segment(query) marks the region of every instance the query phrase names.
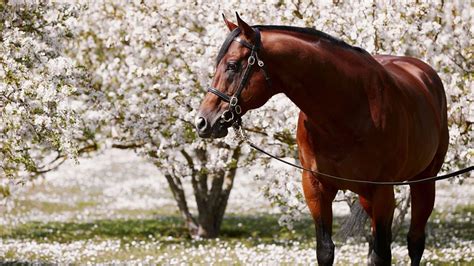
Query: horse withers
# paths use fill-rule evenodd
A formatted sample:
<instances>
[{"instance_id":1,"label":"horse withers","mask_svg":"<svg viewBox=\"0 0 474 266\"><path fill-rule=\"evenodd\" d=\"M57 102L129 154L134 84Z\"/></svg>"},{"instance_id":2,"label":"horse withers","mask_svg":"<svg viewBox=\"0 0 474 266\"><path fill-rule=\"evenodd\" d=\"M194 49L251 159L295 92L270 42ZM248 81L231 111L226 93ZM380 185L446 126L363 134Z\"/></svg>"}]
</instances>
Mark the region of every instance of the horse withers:
<instances>
[{"instance_id":1,"label":"horse withers","mask_svg":"<svg viewBox=\"0 0 474 266\"><path fill-rule=\"evenodd\" d=\"M299 155L302 166L313 171L304 171L302 177L304 195L315 223L317 244L317 262L322 265L332 265L334 258L334 245L332 239L332 202L338 190L348 189L358 194L360 202L371 219L373 238L369 246L369 264L386 265L391 263L391 226L395 205L393 186L351 182L331 179L316 172L348 178L352 180L387 181L391 182L417 180L437 174L444 160L448 145L448 136L446 98L441 80L432 68L420 60L409 57L382 55L371 55L361 48L355 47L314 29L283 26L250 26L237 15L237 25L223 18L230 32L219 52L215 74L211 86L200 107L196 121L196 128L200 136L218 138L226 136L229 127L240 123L240 119L247 111L260 107L276 94L283 93L293 101L300 109L297 131ZM410 185L412 206L411 213L411 222L407 239L410 259L413 265L419 265L425 246L425 226L433 208L435 196L435 181L429 181Z\"/></svg>"}]
</instances>

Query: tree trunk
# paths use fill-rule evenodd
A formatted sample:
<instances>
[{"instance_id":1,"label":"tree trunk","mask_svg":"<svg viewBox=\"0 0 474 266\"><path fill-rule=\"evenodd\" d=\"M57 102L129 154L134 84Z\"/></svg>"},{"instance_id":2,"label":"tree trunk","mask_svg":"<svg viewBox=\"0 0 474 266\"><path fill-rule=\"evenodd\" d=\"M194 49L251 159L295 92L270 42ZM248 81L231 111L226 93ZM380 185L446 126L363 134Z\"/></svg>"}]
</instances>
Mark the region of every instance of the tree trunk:
<instances>
[{"instance_id":1,"label":"tree trunk","mask_svg":"<svg viewBox=\"0 0 474 266\"><path fill-rule=\"evenodd\" d=\"M231 189L232 189L237 167L237 163L240 156L240 148L238 147L233 151L232 160L227 169L223 169L213 173L200 173L199 178L200 183L205 183L206 186L198 186L194 191L198 209L198 219L199 227L197 236L205 238L214 238L218 236L220 232L220 230ZM207 162L207 157L205 153L198 153L198 157L203 165ZM207 187L207 181L211 180L211 185L210 189Z\"/></svg>"},{"instance_id":2,"label":"tree trunk","mask_svg":"<svg viewBox=\"0 0 474 266\"><path fill-rule=\"evenodd\" d=\"M410 208L411 199L411 195L409 190L406 190L403 198L398 202L397 203L396 207L396 211L394 215L392 226L392 241L393 241L398 237L400 230L404 224L405 219L408 212Z\"/></svg>"},{"instance_id":3,"label":"tree trunk","mask_svg":"<svg viewBox=\"0 0 474 266\"><path fill-rule=\"evenodd\" d=\"M178 206L180 212L192 237L215 238L219 235L222 222L225 211L237 168L237 163L241 155L239 146L232 152L232 159L227 168L214 172L208 172L203 166L199 172L196 170L193 158L184 150L180 151L187 161L189 167L192 171L191 179L194 195L197 205L197 219L193 216L189 210L182 184L179 176L174 173L167 173L165 176ZM207 159L207 155L205 150L195 150L196 156L202 166L206 165Z\"/></svg>"}]
</instances>

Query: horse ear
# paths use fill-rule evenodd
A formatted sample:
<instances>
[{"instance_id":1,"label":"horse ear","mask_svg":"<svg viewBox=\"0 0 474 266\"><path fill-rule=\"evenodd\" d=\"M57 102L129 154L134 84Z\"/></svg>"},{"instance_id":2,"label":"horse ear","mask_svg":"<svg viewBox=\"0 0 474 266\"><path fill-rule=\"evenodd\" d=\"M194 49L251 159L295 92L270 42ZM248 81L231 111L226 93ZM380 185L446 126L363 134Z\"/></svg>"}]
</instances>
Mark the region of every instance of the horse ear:
<instances>
[{"instance_id":1,"label":"horse ear","mask_svg":"<svg viewBox=\"0 0 474 266\"><path fill-rule=\"evenodd\" d=\"M229 31L233 31L234 29L238 27L237 25L233 23L228 20L227 19L224 14L223 12L222 15L223 19L226 24L227 28L228 26Z\"/></svg>"},{"instance_id":2,"label":"horse ear","mask_svg":"<svg viewBox=\"0 0 474 266\"><path fill-rule=\"evenodd\" d=\"M255 30L244 21L240 18L239 14L236 11L237 23L238 21L238 26L241 30L245 37L246 37L250 40L253 40L255 36Z\"/></svg>"}]
</instances>

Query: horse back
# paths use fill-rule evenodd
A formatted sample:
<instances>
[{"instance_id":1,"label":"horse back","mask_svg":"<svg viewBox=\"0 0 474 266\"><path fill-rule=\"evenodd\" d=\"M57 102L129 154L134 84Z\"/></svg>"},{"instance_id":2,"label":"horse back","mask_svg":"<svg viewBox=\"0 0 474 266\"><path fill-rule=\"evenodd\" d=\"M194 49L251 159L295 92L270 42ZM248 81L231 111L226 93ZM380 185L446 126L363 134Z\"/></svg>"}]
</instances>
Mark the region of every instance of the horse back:
<instances>
[{"instance_id":1,"label":"horse back","mask_svg":"<svg viewBox=\"0 0 474 266\"><path fill-rule=\"evenodd\" d=\"M421 100L428 102L434 109L434 114L439 120L440 126L447 124L447 112L445 91L441 80L435 71L426 63L416 58L403 56L377 55L373 57L382 65L394 82L398 90L410 97L414 97L421 96Z\"/></svg>"}]
</instances>

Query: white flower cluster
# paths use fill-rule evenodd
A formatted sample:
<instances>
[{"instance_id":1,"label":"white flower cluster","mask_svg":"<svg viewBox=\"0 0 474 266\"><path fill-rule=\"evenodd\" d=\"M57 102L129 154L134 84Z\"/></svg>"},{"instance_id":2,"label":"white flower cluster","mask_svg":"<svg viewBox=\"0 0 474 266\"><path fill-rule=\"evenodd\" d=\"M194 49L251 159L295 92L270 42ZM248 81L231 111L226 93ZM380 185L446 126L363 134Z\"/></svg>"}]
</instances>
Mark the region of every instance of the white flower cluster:
<instances>
[{"instance_id":1,"label":"white flower cluster","mask_svg":"<svg viewBox=\"0 0 474 266\"><path fill-rule=\"evenodd\" d=\"M74 8L70 6L60 5L53 8L48 4L25 4L7 1L0 3L0 134L0 189L4 196L9 194L9 185L24 181L31 176L46 171L63 158L75 153L76 147L73 137L76 127L76 116L74 110L70 107L71 96L78 92L78 85L81 72L75 68L71 58L64 55L64 39L71 37L67 23L74 14Z\"/></svg>"},{"instance_id":2,"label":"white flower cluster","mask_svg":"<svg viewBox=\"0 0 474 266\"><path fill-rule=\"evenodd\" d=\"M117 239L107 240L78 240L65 243L53 242L41 242L12 239L0 239L0 255L8 262L15 262L19 258L39 263L90 264L187 264L191 263L204 264L254 264L265 265L288 264L306 264L310 261L314 261L315 252L314 247L306 242L294 241L283 241L279 243L264 243L256 245L241 242L231 243L221 240L191 240L187 243L166 243L172 241L180 241L170 237L165 240L158 240L150 235L147 240L135 240L127 243ZM473 240L458 239L443 235L441 239L447 241L456 240L453 245L441 248L428 247L425 251L426 265L436 265L456 262L460 264L471 265L473 260ZM342 243L336 242L336 252L335 263L343 265L360 265L365 264L368 244L354 241L350 243ZM405 245L395 242L392 246L392 254L396 265L409 263L408 251ZM262 241L258 239L249 238L250 241Z\"/></svg>"},{"instance_id":3,"label":"white flower cluster","mask_svg":"<svg viewBox=\"0 0 474 266\"><path fill-rule=\"evenodd\" d=\"M195 148L212 150L205 165L195 164L196 171L205 166L210 172L227 167L230 161L230 151L223 142L208 142L200 140L196 136L193 123L196 110L204 93L204 87L209 80L209 76L212 70L212 58L217 48L217 15L211 17L205 12L212 6L202 3L203 7L193 11L188 2L172 3L168 1L147 2L143 4L139 2L128 3L124 2L94 1L84 6L75 29L79 37L71 43L71 53L84 67L92 72L93 87L99 89L102 96L94 108L99 111L105 111L103 118L108 120L110 135L115 141L125 144L134 144L143 154L147 155L161 165L163 171L184 177L190 174L190 168L179 150L185 150L191 154ZM216 33L208 37L208 25L214 25Z\"/></svg>"}]
</instances>

